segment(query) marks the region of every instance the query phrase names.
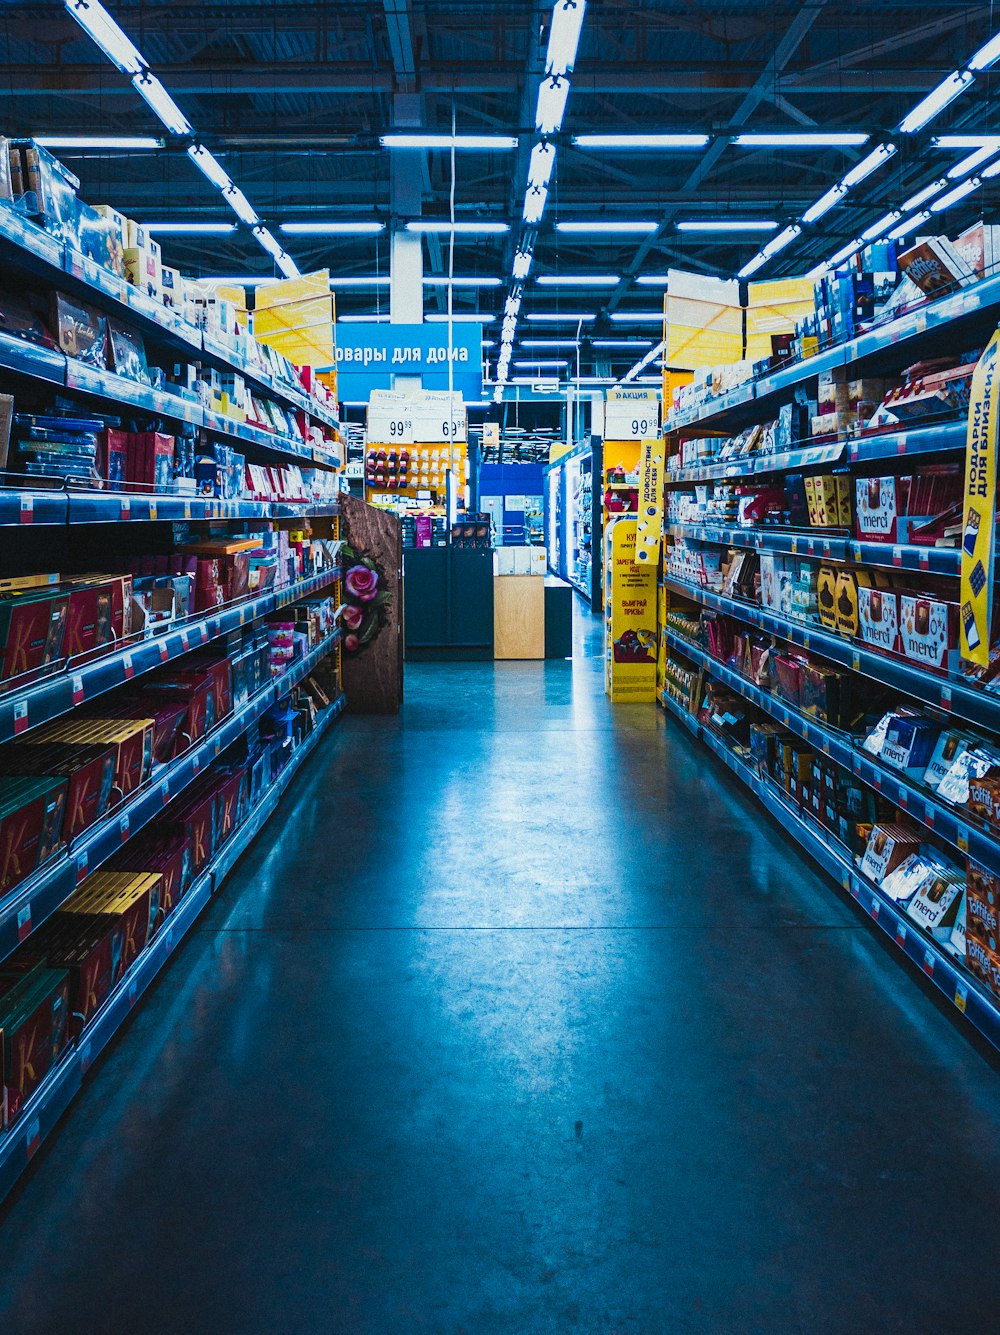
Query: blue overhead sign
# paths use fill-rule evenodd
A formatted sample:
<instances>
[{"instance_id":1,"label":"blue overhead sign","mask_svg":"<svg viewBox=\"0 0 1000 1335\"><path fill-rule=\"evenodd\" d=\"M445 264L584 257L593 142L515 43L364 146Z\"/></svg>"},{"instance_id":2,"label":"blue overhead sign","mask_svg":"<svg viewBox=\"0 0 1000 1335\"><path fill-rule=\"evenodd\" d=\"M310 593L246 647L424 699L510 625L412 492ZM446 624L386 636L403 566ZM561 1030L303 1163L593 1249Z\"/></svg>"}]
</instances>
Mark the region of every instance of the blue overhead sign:
<instances>
[{"instance_id":1,"label":"blue overhead sign","mask_svg":"<svg viewBox=\"0 0 1000 1335\"><path fill-rule=\"evenodd\" d=\"M421 324L351 323L336 324L336 353L338 377L338 397L343 402L366 401L373 389L393 389L396 376L420 376L423 390L445 390L449 389L449 331L445 323ZM482 324L463 322L452 326L450 359L453 370L453 388L469 401L479 401L482 393Z\"/></svg>"}]
</instances>

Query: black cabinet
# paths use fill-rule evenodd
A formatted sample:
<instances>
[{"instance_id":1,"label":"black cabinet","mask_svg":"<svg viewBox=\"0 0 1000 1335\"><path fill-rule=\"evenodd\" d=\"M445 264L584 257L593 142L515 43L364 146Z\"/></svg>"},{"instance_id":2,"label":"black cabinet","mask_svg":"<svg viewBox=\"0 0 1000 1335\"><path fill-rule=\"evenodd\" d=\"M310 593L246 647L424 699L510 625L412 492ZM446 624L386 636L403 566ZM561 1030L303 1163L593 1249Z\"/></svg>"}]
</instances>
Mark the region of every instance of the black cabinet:
<instances>
[{"instance_id":1,"label":"black cabinet","mask_svg":"<svg viewBox=\"0 0 1000 1335\"><path fill-rule=\"evenodd\" d=\"M405 655L408 660L491 660L494 652L493 550L430 547L404 549L404 621Z\"/></svg>"}]
</instances>

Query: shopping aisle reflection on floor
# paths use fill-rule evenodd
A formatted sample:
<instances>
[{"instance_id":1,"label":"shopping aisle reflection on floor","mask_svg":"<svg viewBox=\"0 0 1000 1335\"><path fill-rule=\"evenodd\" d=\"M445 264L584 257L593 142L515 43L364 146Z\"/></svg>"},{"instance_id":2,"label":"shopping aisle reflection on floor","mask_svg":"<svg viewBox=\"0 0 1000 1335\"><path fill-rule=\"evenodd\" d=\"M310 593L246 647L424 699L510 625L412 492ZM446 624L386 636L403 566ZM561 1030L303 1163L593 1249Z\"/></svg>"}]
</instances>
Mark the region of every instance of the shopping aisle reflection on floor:
<instances>
[{"instance_id":1,"label":"shopping aisle reflection on floor","mask_svg":"<svg viewBox=\"0 0 1000 1335\"><path fill-rule=\"evenodd\" d=\"M577 615L591 655L572 662L411 666L401 720L348 718L313 763L93 1077L5 1214L0 1327L18 1332L96 1331L516 1335L575 1332L945 1332L989 1329L1000 1298L998 1214L1000 1079L842 899L697 744L650 706L607 707L594 624Z\"/></svg>"}]
</instances>

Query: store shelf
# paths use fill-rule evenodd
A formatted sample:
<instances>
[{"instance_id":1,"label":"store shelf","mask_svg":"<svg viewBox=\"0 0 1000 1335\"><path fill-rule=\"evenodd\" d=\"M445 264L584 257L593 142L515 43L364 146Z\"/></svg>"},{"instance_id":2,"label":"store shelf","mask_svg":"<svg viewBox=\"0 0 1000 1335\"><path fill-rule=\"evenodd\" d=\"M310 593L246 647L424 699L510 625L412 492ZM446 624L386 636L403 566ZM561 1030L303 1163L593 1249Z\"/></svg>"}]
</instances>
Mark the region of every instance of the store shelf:
<instances>
[{"instance_id":1,"label":"store shelf","mask_svg":"<svg viewBox=\"0 0 1000 1335\"><path fill-rule=\"evenodd\" d=\"M680 485L715 480L725 480L783 471L794 471L835 463L841 460L845 450L845 442L832 442L827 444L807 446L778 454L754 455L744 459L733 459L675 469L668 468L664 475L666 485Z\"/></svg>"},{"instance_id":2,"label":"store shelf","mask_svg":"<svg viewBox=\"0 0 1000 1335\"><path fill-rule=\"evenodd\" d=\"M932 347L945 332L953 346L965 347L981 328L985 329L1000 303L1000 275L994 275L896 318L853 339L740 386L725 395L709 398L687 413L668 414L664 427L667 432L701 426L719 428L726 426L725 418L734 418L732 425L748 420L764 420L766 413L789 399L796 387L839 366L853 366L860 375L891 365L901 367L914 360L927 347Z\"/></svg>"},{"instance_id":3,"label":"store shelf","mask_svg":"<svg viewBox=\"0 0 1000 1335\"><path fill-rule=\"evenodd\" d=\"M841 848L827 831L802 815L792 803L710 729L697 724L693 730L728 768L749 788L781 826L854 900L868 916L951 1004L996 1048L1000 1050L1000 1004L938 943L920 929L901 908L860 875L847 850ZM683 713L668 696L660 700L671 714Z\"/></svg>"},{"instance_id":4,"label":"store shelf","mask_svg":"<svg viewBox=\"0 0 1000 1335\"><path fill-rule=\"evenodd\" d=\"M88 524L130 522L267 519L336 516L339 512L338 501L275 502L246 499L223 500L207 497L105 490L53 488L49 490L0 486L0 527L75 523Z\"/></svg>"},{"instance_id":5,"label":"store shelf","mask_svg":"<svg viewBox=\"0 0 1000 1335\"><path fill-rule=\"evenodd\" d=\"M321 660L335 647L342 637L342 630L338 627L307 654L292 663L285 673L275 680L276 698L281 698L313 671Z\"/></svg>"},{"instance_id":6,"label":"store shelf","mask_svg":"<svg viewBox=\"0 0 1000 1335\"><path fill-rule=\"evenodd\" d=\"M179 311L165 307L131 284L47 234L0 201L0 257L27 270L54 287L80 294L111 316L123 320L156 343L189 358L205 361L217 368L240 374L253 392L275 400L286 408L303 411L330 426L339 427L337 415L315 402L304 389L273 378L270 374L184 319Z\"/></svg>"},{"instance_id":7,"label":"store shelf","mask_svg":"<svg viewBox=\"0 0 1000 1335\"><path fill-rule=\"evenodd\" d=\"M840 664L935 707L994 731L1000 731L1000 695L966 685L952 677L943 677L911 664L870 651L852 641L820 627L790 621L751 604L718 595L694 585L667 577L664 581L668 588L692 600L717 609Z\"/></svg>"},{"instance_id":8,"label":"store shelf","mask_svg":"<svg viewBox=\"0 0 1000 1335\"><path fill-rule=\"evenodd\" d=\"M60 525L68 522L69 514L68 496L64 491L36 489L28 487L24 489L0 489L0 527Z\"/></svg>"},{"instance_id":9,"label":"store shelf","mask_svg":"<svg viewBox=\"0 0 1000 1335\"><path fill-rule=\"evenodd\" d=\"M340 567L335 567L286 588L238 603L164 634L141 640L82 665L71 665L35 683L0 695L0 742L8 740L74 709L102 694L147 673L277 609L311 594L340 577Z\"/></svg>"},{"instance_id":10,"label":"store shelf","mask_svg":"<svg viewBox=\"0 0 1000 1335\"><path fill-rule=\"evenodd\" d=\"M107 1002L74 1045L70 1046L30 1099L18 1121L0 1141L0 1200L9 1192L79 1090L85 1074L131 1013L133 1006L150 985L238 859L262 828L302 765L343 710L346 701L342 694L317 720L316 728L294 754L260 803L193 884L159 934L135 962Z\"/></svg>"},{"instance_id":11,"label":"store shelf","mask_svg":"<svg viewBox=\"0 0 1000 1335\"><path fill-rule=\"evenodd\" d=\"M793 532L786 528L759 529L715 527L690 524L667 524L664 529L668 534L685 539L739 547L762 552L803 556L816 559L898 569L957 577L960 573L961 555L959 549L914 545L899 545L851 539L842 535L822 536L807 532Z\"/></svg>"}]
</instances>

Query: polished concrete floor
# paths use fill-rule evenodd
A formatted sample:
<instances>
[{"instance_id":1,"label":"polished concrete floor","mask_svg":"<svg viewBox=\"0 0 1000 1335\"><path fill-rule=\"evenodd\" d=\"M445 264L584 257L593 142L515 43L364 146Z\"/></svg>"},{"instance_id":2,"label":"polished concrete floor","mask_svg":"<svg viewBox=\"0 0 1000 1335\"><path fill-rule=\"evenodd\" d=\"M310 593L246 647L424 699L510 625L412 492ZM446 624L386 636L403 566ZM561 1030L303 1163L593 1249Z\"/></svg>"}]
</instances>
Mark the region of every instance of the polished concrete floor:
<instances>
[{"instance_id":1,"label":"polished concrete floor","mask_svg":"<svg viewBox=\"0 0 1000 1335\"><path fill-rule=\"evenodd\" d=\"M299 1335L564 1335L988 1332L1000 1329L1000 1075L710 755L652 707L607 707L597 658L571 663L410 667L402 719L347 719L295 784L280 811L101 1064L0 1220L0 1332Z\"/></svg>"}]
</instances>

